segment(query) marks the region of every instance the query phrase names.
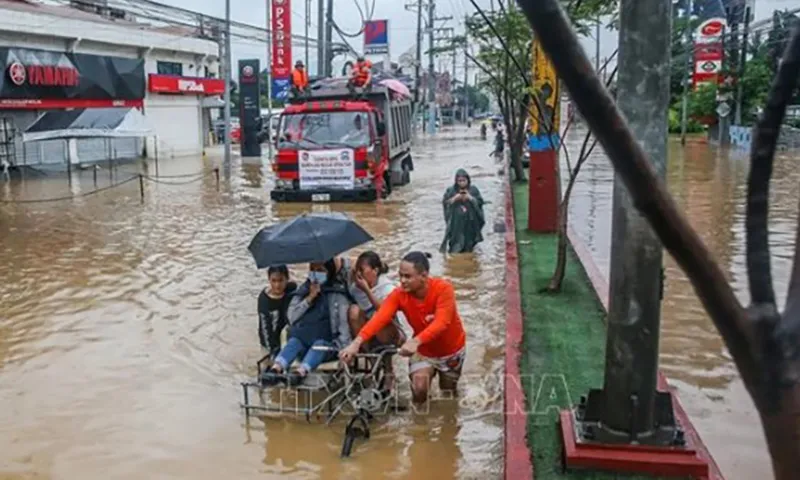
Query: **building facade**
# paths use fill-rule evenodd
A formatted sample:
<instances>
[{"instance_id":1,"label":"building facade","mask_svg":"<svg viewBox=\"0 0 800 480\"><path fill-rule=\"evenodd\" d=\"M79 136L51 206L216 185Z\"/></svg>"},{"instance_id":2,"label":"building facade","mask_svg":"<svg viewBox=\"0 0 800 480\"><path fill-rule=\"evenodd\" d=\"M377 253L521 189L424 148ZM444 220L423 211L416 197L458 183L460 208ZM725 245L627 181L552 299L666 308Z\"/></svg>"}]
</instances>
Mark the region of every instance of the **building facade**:
<instances>
[{"instance_id":1,"label":"building facade","mask_svg":"<svg viewBox=\"0 0 800 480\"><path fill-rule=\"evenodd\" d=\"M21 135L16 144L16 163L30 165L64 163L68 157L74 162L89 162L107 159L111 155L116 158L158 155L162 158L201 154L208 141L211 121L211 110L223 106L220 97L224 92L224 81L219 79L218 44L212 40L196 38L189 34L144 25L106 8L102 13L89 12L66 6L51 6L25 1L0 0L0 119L10 120L19 134L46 111L94 108L137 108L143 113L155 135L146 139L112 139L49 140L21 145Z\"/></svg>"}]
</instances>

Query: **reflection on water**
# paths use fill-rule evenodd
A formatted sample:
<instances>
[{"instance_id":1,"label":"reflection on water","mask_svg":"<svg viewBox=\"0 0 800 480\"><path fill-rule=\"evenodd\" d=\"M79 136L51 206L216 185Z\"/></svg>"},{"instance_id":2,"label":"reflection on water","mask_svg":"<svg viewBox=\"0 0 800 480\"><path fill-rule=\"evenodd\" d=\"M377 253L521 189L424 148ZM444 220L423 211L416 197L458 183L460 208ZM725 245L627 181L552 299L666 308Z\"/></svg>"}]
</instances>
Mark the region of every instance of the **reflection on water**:
<instances>
[{"instance_id":1,"label":"reflection on water","mask_svg":"<svg viewBox=\"0 0 800 480\"><path fill-rule=\"evenodd\" d=\"M0 477L108 478L494 478L502 471L502 425L499 377L503 366L503 237L485 230L486 240L475 254L446 258L436 252L444 233L440 200L456 169L466 165L487 200L487 226L502 215L501 181L486 154L490 144L462 139L423 142L416 147L414 181L383 204L337 205L273 204L268 199L273 177L268 165L257 163L235 164L228 179L223 174L219 193L213 176L185 186L146 184L145 202L140 204L138 182L70 202L0 206L0 453ZM358 443L352 460L339 460L344 422L329 427L294 417L245 420L239 408L239 382L253 375L260 353L256 332L256 295L266 282L245 248L258 228L308 210L349 212L377 239L366 247L385 255L395 280L399 257L413 248L433 252L432 271L453 280L469 337L462 402L435 401L429 414L402 414L377 421L371 441ZM44 198L94 189L92 172L82 172L71 180L54 178L4 186L6 198ZM216 162L188 159L161 162L160 175L191 173L210 167ZM137 166L129 165L98 175L99 187L134 174ZM304 272L292 271L296 280Z\"/></svg>"},{"instance_id":2,"label":"reflection on water","mask_svg":"<svg viewBox=\"0 0 800 480\"><path fill-rule=\"evenodd\" d=\"M679 393L696 426L728 479L770 478L771 468L758 417L728 352L686 277L669 255L664 255L667 280L662 308L661 367ZM744 226L746 186L749 163L745 152L719 152L703 144L689 144L683 149L678 142L670 141L667 185L684 214L703 239L718 263L722 266L741 301L748 303L746 272ZM580 173L570 206L570 222L591 251L602 272L608 274L611 231L611 202L613 186L613 169L599 147ZM770 240L775 288L781 304L784 300L791 264L796 224L799 173L796 168L797 157L780 152L776 158L771 190L770 219ZM585 131L571 131L567 141L572 151L578 151Z\"/></svg>"}]
</instances>

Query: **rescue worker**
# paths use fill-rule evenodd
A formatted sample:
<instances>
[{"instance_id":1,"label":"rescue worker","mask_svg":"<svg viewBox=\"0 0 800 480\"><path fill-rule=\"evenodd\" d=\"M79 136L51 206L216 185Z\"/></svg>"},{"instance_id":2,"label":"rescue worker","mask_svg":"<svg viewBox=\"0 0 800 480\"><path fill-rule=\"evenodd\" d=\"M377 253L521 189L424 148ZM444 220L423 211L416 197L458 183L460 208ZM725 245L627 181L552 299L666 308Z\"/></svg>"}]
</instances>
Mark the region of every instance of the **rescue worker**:
<instances>
[{"instance_id":1,"label":"rescue worker","mask_svg":"<svg viewBox=\"0 0 800 480\"><path fill-rule=\"evenodd\" d=\"M295 63L295 67L292 71L291 75L292 85L292 91L294 96L299 96L307 93L309 82L308 74L304 67L304 63L299 60Z\"/></svg>"},{"instance_id":2,"label":"rescue worker","mask_svg":"<svg viewBox=\"0 0 800 480\"><path fill-rule=\"evenodd\" d=\"M372 77L371 72L372 63L367 61L363 55L358 57L357 61L352 70L351 77L348 83L348 87L353 93L356 87L366 90L370 89Z\"/></svg>"}]
</instances>

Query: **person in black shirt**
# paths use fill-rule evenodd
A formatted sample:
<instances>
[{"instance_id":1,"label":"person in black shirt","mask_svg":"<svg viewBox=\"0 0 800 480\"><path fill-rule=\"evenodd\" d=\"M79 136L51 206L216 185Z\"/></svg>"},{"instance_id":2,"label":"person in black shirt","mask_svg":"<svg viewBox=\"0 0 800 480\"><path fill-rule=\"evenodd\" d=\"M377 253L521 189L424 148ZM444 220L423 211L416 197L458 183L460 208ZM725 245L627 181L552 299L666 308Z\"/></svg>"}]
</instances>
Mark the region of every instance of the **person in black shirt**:
<instances>
[{"instance_id":1,"label":"person in black shirt","mask_svg":"<svg viewBox=\"0 0 800 480\"><path fill-rule=\"evenodd\" d=\"M269 281L269 287L261 291L258 300L259 332L259 339L262 347L268 349L271 355L275 356L281 349L280 338L282 330L288 325L287 310L293 293L297 288L297 283L289 281L289 273L286 266L281 265L269 267L267 273Z\"/></svg>"}]
</instances>

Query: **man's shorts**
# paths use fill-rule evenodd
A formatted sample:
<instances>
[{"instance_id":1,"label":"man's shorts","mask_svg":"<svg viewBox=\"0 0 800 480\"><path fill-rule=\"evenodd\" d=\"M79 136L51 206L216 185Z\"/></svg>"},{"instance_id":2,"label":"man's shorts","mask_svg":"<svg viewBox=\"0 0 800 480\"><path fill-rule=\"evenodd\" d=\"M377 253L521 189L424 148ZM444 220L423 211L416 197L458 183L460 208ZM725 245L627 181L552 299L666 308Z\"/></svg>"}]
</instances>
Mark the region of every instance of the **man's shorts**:
<instances>
[{"instance_id":1,"label":"man's shorts","mask_svg":"<svg viewBox=\"0 0 800 480\"><path fill-rule=\"evenodd\" d=\"M426 357L416 353L409 359L409 375L422 369L432 367L438 372L444 375L457 378L460 374L463 366L466 354L466 347L463 348L454 354L446 357Z\"/></svg>"}]
</instances>

